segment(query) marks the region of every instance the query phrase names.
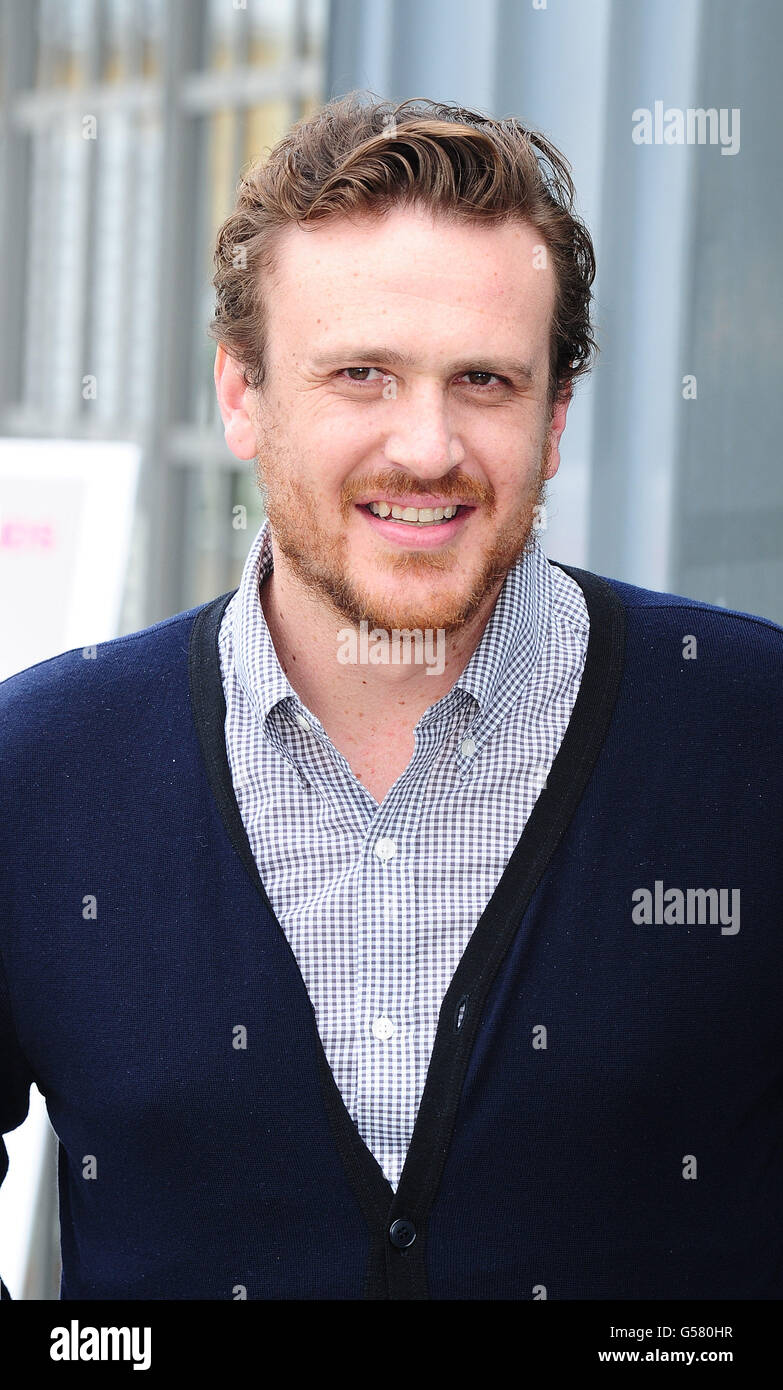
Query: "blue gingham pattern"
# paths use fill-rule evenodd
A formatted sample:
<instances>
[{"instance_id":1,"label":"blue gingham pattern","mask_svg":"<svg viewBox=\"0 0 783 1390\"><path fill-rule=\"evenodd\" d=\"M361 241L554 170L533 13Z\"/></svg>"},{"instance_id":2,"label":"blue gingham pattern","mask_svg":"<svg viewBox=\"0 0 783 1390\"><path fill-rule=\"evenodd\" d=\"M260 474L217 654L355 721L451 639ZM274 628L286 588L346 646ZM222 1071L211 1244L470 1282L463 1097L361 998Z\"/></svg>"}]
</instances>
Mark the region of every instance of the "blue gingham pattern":
<instances>
[{"instance_id":1,"label":"blue gingham pattern","mask_svg":"<svg viewBox=\"0 0 783 1390\"><path fill-rule=\"evenodd\" d=\"M481 641L454 687L426 711L416 727L414 757L379 805L357 779L312 712L304 706L280 667L259 600L259 587L273 565L268 519L252 543L237 591L225 609L218 640L226 709L226 746L238 805L267 895L295 955L314 1009L324 1049L343 1100L361 1135L396 1191L425 1082L441 1004L462 953L521 835L566 730L581 680L589 630L588 612L579 585L548 561L539 543L509 572Z\"/></svg>"}]
</instances>

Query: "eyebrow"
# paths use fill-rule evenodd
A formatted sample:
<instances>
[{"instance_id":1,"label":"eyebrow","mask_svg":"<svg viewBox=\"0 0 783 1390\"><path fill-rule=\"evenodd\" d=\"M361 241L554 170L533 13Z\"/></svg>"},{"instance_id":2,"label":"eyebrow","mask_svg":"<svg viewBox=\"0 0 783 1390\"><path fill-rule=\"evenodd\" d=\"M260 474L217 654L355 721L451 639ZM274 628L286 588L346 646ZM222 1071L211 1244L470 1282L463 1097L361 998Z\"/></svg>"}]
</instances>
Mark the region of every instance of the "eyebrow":
<instances>
[{"instance_id":1,"label":"eyebrow","mask_svg":"<svg viewBox=\"0 0 783 1390\"><path fill-rule=\"evenodd\" d=\"M369 365L375 361L382 361L390 365L408 367L414 365L415 359L409 354L387 347L360 347L356 348L332 349L325 353L316 355L310 358L311 365L320 368L334 367L349 364ZM532 385L535 381L535 374L531 365L525 361L504 356L488 355L482 356L478 354L472 357L465 357L446 364L446 370L449 375L460 374L470 371L489 371L515 377L521 382Z\"/></svg>"}]
</instances>

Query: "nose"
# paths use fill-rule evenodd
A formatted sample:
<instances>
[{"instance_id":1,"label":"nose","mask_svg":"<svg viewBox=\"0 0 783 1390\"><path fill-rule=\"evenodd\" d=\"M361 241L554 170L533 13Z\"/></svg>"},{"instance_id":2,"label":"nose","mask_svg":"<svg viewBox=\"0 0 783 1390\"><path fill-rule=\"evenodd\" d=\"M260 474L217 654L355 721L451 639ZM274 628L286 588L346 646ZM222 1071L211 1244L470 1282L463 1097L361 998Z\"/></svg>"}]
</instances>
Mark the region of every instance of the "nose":
<instances>
[{"instance_id":1,"label":"nose","mask_svg":"<svg viewBox=\"0 0 783 1390\"><path fill-rule=\"evenodd\" d=\"M385 445L385 456L389 463L410 470L423 479L439 477L465 460L465 450L451 423L449 405L440 386L431 384L388 401L387 408L390 412L390 428Z\"/></svg>"}]
</instances>

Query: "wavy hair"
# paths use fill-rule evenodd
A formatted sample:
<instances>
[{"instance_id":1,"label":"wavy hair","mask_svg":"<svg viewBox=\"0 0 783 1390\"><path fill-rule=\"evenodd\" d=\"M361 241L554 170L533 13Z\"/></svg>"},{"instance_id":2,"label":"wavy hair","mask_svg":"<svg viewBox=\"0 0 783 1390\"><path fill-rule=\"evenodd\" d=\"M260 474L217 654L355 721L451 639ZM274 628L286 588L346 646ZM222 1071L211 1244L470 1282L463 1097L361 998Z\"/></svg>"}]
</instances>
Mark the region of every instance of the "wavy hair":
<instances>
[{"instance_id":1,"label":"wavy hair","mask_svg":"<svg viewBox=\"0 0 783 1390\"><path fill-rule=\"evenodd\" d=\"M234 209L218 230L214 253L215 312L207 331L242 368L245 385L258 391L265 380L266 318L263 289L275 276L275 239L286 226L345 216L379 216L399 206L420 206L442 215L474 223L521 219L536 230L547 250L556 280L550 338L548 406L591 368L597 347L590 321L591 288L595 275L595 255L589 231L574 211L575 192L568 161L550 141L515 118L494 119L453 104L414 98L395 105L355 90L324 105L315 114L294 124L266 157L254 160L239 180Z\"/></svg>"}]
</instances>

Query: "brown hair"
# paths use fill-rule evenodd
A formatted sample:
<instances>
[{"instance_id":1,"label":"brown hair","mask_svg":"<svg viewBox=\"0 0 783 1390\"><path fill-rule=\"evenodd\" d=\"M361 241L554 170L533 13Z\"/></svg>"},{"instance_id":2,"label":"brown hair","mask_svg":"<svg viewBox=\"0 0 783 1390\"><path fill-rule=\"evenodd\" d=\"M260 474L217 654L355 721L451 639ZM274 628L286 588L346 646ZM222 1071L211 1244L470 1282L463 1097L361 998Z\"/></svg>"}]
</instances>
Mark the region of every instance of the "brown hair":
<instances>
[{"instance_id":1,"label":"brown hair","mask_svg":"<svg viewBox=\"0 0 783 1390\"><path fill-rule=\"evenodd\" d=\"M397 104L364 98L356 90L327 103L313 115L296 123L265 158L255 159L239 181L234 210L219 228L214 252L216 309L207 331L242 368L246 385L258 391L264 381L266 336L263 283L274 275L274 235L289 225L354 214L381 215L396 206L416 204L447 216L473 222L520 218L537 230L552 262L556 286L550 345L548 407L578 377L589 371L597 348L590 322L591 286L595 276L595 256L589 231L573 211L575 192L568 161L541 133L526 129L516 118L492 119L455 105L416 98Z\"/></svg>"}]
</instances>

